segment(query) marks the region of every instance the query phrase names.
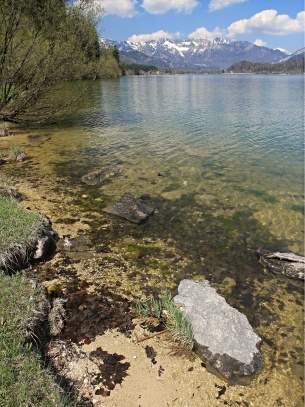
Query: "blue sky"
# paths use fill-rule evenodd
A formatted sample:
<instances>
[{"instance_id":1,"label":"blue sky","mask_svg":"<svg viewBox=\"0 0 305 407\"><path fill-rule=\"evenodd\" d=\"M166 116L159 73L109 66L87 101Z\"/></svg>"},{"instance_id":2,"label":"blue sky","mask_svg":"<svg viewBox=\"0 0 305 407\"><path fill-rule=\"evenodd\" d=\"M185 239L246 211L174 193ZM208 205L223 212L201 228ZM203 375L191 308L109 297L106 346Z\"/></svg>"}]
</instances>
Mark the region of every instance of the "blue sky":
<instances>
[{"instance_id":1,"label":"blue sky","mask_svg":"<svg viewBox=\"0 0 305 407\"><path fill-rule=\"evenodd\" d=\"M188 39L222 37L231 40L244 40L270 48L282 48L292 52L304 47L304 36L305 16L303 0L94 0L103 8L104 12L100 25L101 37L117 40L128 40L136 42L162 38L177 39Z\"/></svg>"}]
</instances>

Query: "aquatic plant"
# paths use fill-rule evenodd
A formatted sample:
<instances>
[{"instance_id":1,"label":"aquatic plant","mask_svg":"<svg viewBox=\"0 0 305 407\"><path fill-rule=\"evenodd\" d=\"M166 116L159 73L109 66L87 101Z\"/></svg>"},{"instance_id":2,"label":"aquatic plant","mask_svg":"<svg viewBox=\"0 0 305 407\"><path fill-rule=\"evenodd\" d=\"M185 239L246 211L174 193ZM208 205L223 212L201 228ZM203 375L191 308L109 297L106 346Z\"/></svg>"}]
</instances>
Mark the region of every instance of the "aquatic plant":
<instances>
[{"instance_id":1,"label":"aquatic plant","mask_svg":"<svg viewBox=\"0 0 305 407\"><path fill-rule=\"evenodd\" d=\"M161 325L170 332L171 332L173 340L181 346L189 350L193 349L194 342L194 338L191 324L188 318L184 316L178 307L177 308L172 299L172 294L168 289L161 292L160 298L155 298L152 294L143 301L136 301L136 311L138 315L147 318L151 317L157 319Z\"/></svg>"}]
</instances>

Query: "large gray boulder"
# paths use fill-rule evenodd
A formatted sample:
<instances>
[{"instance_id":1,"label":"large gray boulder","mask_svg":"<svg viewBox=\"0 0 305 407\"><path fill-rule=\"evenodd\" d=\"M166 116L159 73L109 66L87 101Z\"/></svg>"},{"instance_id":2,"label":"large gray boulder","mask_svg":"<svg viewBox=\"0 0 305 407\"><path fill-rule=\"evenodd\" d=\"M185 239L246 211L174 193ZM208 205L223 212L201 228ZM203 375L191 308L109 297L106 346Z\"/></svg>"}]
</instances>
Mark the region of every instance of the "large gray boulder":
<instances>
[{"instance_id":1,"label":"large gray boulder","mask_svg":"<svg viewBox=\"0 0 305 407\"><path fill-rule=\"evenodd\" d=\"M195 351L207 365L207 369L217 374L230 383L238 383L245 384L249 378L261 365L261 356L258 347L262 339L254 332L245 315L229 305L209 284L207 280L200 281L182 280L179 285L178 290L178 295L173 299L176 306L180 308L181 312L188 317L191 323L193 331L195 344Z\"/></svg>"}]
</instances>

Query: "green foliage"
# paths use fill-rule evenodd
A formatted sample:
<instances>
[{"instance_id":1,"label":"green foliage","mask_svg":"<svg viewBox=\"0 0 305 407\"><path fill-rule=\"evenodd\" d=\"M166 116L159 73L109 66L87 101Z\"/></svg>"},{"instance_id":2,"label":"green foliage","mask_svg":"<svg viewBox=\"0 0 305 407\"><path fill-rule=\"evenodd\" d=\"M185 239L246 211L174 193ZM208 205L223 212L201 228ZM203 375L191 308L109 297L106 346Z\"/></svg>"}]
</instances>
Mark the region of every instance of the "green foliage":
<instances>
[{"instance_id":1,"label":"green foliage","mask_svg":"<svg viewBox=\"0 0 305 407\"><path fill-rule=\"evenodd\" d=\"M2 122L0 122L0 137L8 136L10 134L9 131L9 130L6 124Z\"/></svg>"},{"instance_id":2,"label":"green foliage","mask_svg":"<svg viewBox=\"0 0 305 407\"><path fill-rule=\"evenodd\" d=\"M157 319L161 323L170 331L175 342L179 343L179 345L189 350L193 349L194 340L191 323L188 318L183 315L179 308L176 307L172 299L171 291L167 290L162 291L159 299L154 298L151 294L144 302L136 301L136 310L138 314L143 317L152 317Z\"/></svg>"},{"instance_id":3,"label":"green foliage","mask_svg":"<svg viewBox=\"0 0 305 407\"><path fill-rule=\"evenodd\" d=\"M101 76L102 67L104 61L100 54L98 34L96 28L98 20L93 0L68 1L60 0L1 0L0 15L0 120L22 123L40 122L45 120L72 102L68 99L63 99L57 104L47 98L48 91L64 81L85 78L91 80Z\"/></svg>"},{"instance_id":4,"label":"green foliage","mask_svg":"<svg viewBox=\"0 0 305 407\"><path fill-rule=\"evenodd\" d=\"M191 324L188 318L184 316L179 308L175 306L170 295L165 293L166 296L164 302L166 305L166 314L165 325L168 330L172 332L173 336L173 339L181 344L185 347L190 350L192 349L194 344L194 340L192 328Z\"/></svg>"},{"instance_id":5,"label":"green foliage","mask_svg":"<svg viewBox=\"0 0 305 407\"><path fill-rule=\"evenodd\" d=\"M10 155L11 159L16 160L18 156L19 155L25 152L24 148L20 146L12 146L9 151L9 157Z\"/></svg>"},{"instance_id":6,"label":"green foliage","mask_svg":"<svg viewBox=\"0 0 305 407\"><path fill-rule=\"evenodd\" d=\"M136 311L140 316L145 317L149 317L151 316L160 320L162 319L162 313L164 306L162 299L155 299L153 295L151 295L143 302L137 301L136 304Z\"/></svg>"},{"instance_id":7,"label":"green foliage","mask_svg":"<svg viewBox=\"0 0 305 407\"><path fill-rule=\"evenodd\" d=\"M27 279L19 274L14 275L10 277L0 271L0 384L0 406L11 407L31 406L40 407L48 407L71 406L75 405L61 390L55 383L49 371L43 368L37 353L33 353L33 348L31 344L25 341L25 336L28 336L28 331L34 328L33 321L37 322L37 317L43 317L39 310L39 305L41 301L42 293L39 289L33 287Z\"/></svg>"},{"instance_id":8,"label":"green foliage","mask_svg":"<svg viewBox=\"0 0 305 407\"><path fill-rule=\"evenodd\" d=\"M159 70L156 66L150 65L137 64L133 63L121 62L120 65L123 75L139 75L142 73L154 73L158 71Z\"/></svg>"},{"instance_id":9,"label":"green foliage","mask_svg":"<svg viewBox=\"0 0 305 407\"><path fill-rule=\"evenodd\" d=\"M114 53L113 47L108 47L110 48L102 48L100 58L98 63L97 76L98 79L107 78L111 78L120 77L122 74L119 64L119 63Z\"/></svg>"},{"instance_id":10,"label":"green foliage","mask_svg":"<svg viewBox=\"0 0 305 407\"><path fill-rule=\"evenodd\" d=\"M240 73L270 74L304 74L304 58L300 58L298 59L290 60L283 63L272 64L266 63L255 63L247 61L241 61L234 64L230 66L227 70L227 72Z\"/></svg>"},{"instance_id":11,"label":"green foliage","mask_svg":"<svg viewBox=\"0 0 305 407\"><path fill-rule=\"evenodd\" d=\"M42 223L40 215L28 211L20 206L16 200L10 197L7 197L0 194L0 222L1 226L0 231L0 253L4 253L11 248L19 245L27 247L30 243L39 233L42 227Z\"/></svg>"},{"instance_id":12,"label":"green foliage","mask_svg":"<svg viewBox=\"0 0 305 407\"><path fill-rule=\"evenodd\" d=\"M111 50L114 58L115 58L118 63L120 63L120 57L119 52L116 45L113 46L115 47L110 47Z\"/></svg>"}]
</instances>

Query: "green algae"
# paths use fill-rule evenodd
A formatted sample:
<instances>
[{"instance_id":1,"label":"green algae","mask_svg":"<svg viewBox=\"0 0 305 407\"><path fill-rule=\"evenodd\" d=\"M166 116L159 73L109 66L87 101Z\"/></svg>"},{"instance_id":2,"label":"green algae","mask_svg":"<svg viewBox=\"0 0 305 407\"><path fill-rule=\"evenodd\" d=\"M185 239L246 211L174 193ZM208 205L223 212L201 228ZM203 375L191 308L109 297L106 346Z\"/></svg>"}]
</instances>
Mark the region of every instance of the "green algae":
<instances>
[{"instance_id":1,"label":"green algae","mask_svg":"<svg viewBox=\"0 0 305 407\"><path fill-rule=\"evenodd\" d=\"M304 205L291 205L291 209L296 212L299 212L304 215Z\"/></svg>"}]
</instances>

